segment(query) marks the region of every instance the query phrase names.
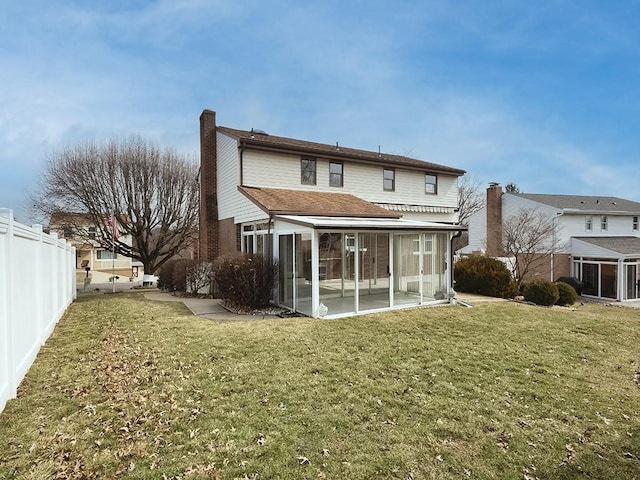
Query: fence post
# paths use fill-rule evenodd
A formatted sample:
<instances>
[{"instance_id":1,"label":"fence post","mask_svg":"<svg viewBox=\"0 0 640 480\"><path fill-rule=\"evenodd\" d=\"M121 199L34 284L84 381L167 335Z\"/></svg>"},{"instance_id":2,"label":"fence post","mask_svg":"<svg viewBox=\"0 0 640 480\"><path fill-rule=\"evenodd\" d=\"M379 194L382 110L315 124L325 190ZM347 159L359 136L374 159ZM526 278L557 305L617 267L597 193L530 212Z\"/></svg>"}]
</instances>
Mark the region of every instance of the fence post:
<instances>
[{"instance_id":1,"label":"fence post","mask_svg":"<svg viewBox=\"0 0 640 480\"><path fill-rule=\"evenodd\" d=\"M15 372L12 367L13 359L12 341L13 335L12 328L12 314L11 310L12 298L11 282L12 274L11 245L13 238L13 211L3 208L0 211L0 412L4 407L6 401L15 397Z\"/></svg>"}]
</instances>

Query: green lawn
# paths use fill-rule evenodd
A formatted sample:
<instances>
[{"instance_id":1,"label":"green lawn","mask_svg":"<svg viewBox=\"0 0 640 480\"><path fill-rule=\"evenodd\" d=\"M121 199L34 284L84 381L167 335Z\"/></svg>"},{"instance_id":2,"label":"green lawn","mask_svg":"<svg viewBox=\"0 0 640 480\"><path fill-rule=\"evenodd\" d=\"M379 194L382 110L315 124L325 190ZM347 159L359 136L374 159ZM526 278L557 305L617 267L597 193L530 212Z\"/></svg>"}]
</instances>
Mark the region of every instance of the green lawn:
<instances>
[{"instance_id":1,"label":"green lawn","mask_svg":"<svg viewBox=\"0 0 640 480\"><path fill-rule=\"evenodd\" d=\"M445 306L334 320L293 319L216 323L190 315L182 303L153 303L134 293L114 295L87 294L72 305L42 350L20 388L17 400L10 401L0 416L0 478L47 478L396 479L462 478L563 479L581 478L624 479L640 478L640 310L589 304L573 309L547 308L511 303L485 304L472 309Z\"/></svg>"}]
</instances>

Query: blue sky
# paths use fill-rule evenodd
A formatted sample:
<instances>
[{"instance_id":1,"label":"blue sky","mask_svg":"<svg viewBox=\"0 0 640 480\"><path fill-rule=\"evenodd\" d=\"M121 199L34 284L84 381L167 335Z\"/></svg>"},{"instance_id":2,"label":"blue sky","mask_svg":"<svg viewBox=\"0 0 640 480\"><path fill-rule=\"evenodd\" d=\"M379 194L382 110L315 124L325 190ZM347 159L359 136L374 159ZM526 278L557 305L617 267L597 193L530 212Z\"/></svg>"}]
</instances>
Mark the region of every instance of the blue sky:
<instances>
[{"instance_id":1,"label":"blue sky","mask_svg":"<svg viewBox=\"0 0 640 480\"><path fill-rule=\"evenodd\" d=\"M59 149L90 139L101 140L136 134L198 157L198 117L205 107L216 111L219 124L236 128L259 128L273 134L364 149L400 154L464 169L480 182L516 183L523 192L612 195L640 201L640 2L636 0L602 1L434 1L291 1L196 0L140 1L0 0L0 207L11 207L19 220L28 221L26 192L35 190L44 159Z\"/></svg>"}]
</instances>

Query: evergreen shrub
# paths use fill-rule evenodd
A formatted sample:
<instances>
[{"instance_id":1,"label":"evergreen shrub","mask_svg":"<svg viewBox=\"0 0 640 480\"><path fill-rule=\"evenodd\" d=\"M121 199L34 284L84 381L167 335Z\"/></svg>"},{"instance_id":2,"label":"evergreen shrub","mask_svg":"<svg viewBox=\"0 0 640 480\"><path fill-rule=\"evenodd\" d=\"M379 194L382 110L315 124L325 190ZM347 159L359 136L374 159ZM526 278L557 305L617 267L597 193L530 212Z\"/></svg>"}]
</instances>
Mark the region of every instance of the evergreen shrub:
<instances>
[{"instance_id":1,"label":"evergreen shrub","mask_svg":"<svg viewBox=\"0 0 640 480\"><path fill-rule=\"evenodd\" d=\"M558 289L559 297L555 305L568 306L572 305L577 302L578 296L576 291L574 287L564 282L559 281L554 283Z\"/></svg>"},{"instance_id":2,"label":"evergreen shrub","mask_svg":"<svg viewBox=\"0 0 640 480\"><path fill-rule=\"evenodd\" d=\"M535 280L525 284L523 288L523 293L525 300L543 306L552 306L559 300L559 292L556 284L546 280Z\"/></svg>"},{"instance_id":3,"label":"evergreen shrub","mask_svg":"<svg viewBox=\"0 0 640 480\"><path fill-rule=\"evenodd\" d=\"M502 298L512 298L517 292L517 287L507 266L502 262L493 258L477 255L473 255L462 259L455 264L454 271L455 284L458 291Z\"/></svg>"}]
</instances>

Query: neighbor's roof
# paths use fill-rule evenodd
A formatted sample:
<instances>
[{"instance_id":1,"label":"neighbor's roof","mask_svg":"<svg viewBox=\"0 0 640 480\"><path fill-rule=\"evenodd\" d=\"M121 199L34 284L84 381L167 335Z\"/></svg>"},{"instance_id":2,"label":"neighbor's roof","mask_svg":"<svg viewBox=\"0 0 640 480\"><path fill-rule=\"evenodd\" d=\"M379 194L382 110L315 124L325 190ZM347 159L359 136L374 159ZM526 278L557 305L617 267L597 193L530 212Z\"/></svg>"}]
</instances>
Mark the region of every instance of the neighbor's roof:
<instances>
[{"instance_id":1,"label":"neighbor's roof","mask_svg":"<svg viewBox=\"0 0 640 480\"><path fill-rule=\"evenodd\" d=\"M624 255L640 255L640 237L628 236L623 236L619 237L573 237L577 240L605 249Z\"/></svg>"},{"instance_id":2,"label":"neighbor's roof","mask_svg":"<svg viewBox=\"0 0 640 480\"><path fill-rule=\"evenodd\" d=\"M424 170L436 173L445 173L458 176L465 174L464 170L424 161L404 156L376 152L344 147L340 145L331 145L271 135L254 131L248 131L219 126L217 130L237 140L240 146L244 146L267 150L284 151L305 155L315 155L326 158L350 161L358 161L377 164L381 166L402 166L407 168Z\"/></svg>"},{"instance_id":3,"label":"neighbor's roof","mask_svg":"<svg viewBox=\"0 0 640 480\"><path fill-rule=\"evenodd\" d=\"M270 214L287 215L311 215L320 216L396 218L400 218L402 216L353 195L344 193L335 193L254 187L238 186L238 190L246 196L264 211Z\"/></svg>"},{"instance_id":4,"label":"neighbor's roof","mask_svg":"<svg viewBox=\"0 0 640 480\"><path fill-rule=\"evenodd\" d=\"M600 196L559 195L543 194L510 193L513 195L528 199L543 204L568 211L590 212L627 213L631 213L640 214L640 203L616 197Z\"/></svg>"}]
</instances>

